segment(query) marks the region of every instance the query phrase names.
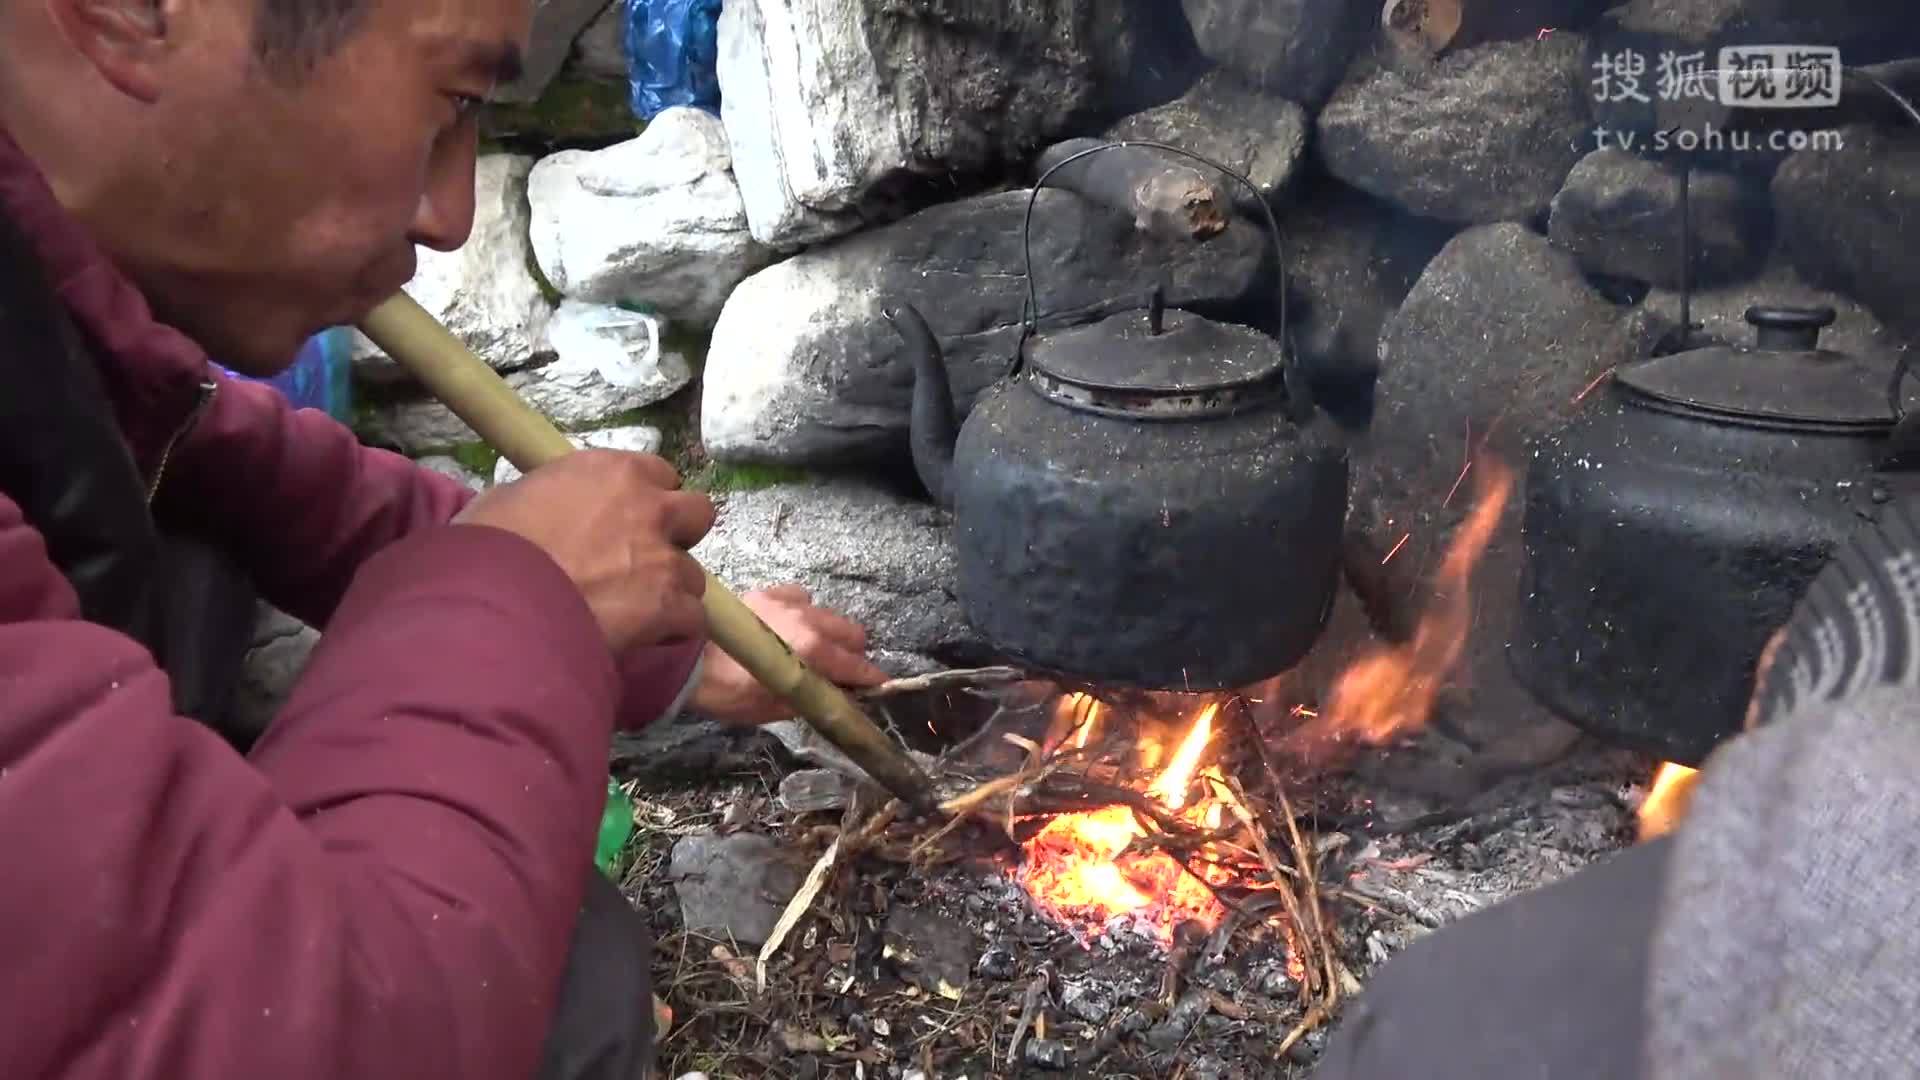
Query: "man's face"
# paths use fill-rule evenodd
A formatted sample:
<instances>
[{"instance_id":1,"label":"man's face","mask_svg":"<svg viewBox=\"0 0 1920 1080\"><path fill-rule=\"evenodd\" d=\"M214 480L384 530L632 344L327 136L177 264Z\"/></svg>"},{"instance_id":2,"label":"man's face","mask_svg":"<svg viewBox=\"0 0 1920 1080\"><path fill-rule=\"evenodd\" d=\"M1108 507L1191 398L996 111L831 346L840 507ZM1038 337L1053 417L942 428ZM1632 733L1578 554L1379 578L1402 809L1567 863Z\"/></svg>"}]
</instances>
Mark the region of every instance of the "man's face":
<instances>
[{"instance_id":1,"label":"man's face","mask_svg":"<svg viewBox=\"0 0 1920 1080\"><path fill-rule=\"evenodd\" d=\"M97 200L85 216L116 259L137 280L162 319L197 338L218 362L251 375L271 375L287 367L305 338L326 327L352 323L412 278L416 243L443 251L461 247L471 229L476 142L474 105L514 73L530 24L531 0L379 0L343 45L311 66L278 73L261 67L253 52L256 0L157 0L168 13L169 52L157 64L139 160L124 163L114 197Z\"/></svg>"}]
</instances>

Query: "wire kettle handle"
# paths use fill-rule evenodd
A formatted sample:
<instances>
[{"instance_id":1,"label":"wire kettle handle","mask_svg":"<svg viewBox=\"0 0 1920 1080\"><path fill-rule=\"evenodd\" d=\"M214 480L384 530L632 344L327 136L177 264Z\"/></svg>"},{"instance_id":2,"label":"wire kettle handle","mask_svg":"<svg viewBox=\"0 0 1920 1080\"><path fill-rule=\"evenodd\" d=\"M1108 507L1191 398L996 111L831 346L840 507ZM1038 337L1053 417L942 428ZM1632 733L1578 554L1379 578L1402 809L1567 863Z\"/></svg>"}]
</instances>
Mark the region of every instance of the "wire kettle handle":
<instances>
[{"instance_id":1,"label":"wire kettle handle","mask_svg":"<svg viewBox=\"0 0 1920 1080\"><path fill-rule=\"evenodd\" d=\"M1072 154L1045 170L1034 183L1026 209L1022 230L1023 269L1027 287L1026 309L1021 336L1021 350L1029 336L1037 332L1040 311L1032 264L1031 223L1039 194L1053 175L1064 167L1098 153L1131 147L1155 149L1186 158L1219 171L1246 189L1260 207L1273 242L1279 283L1278 314L1284 354L1287 323L1287 278L1284 239L1274 214L1265 197L1250 179L1225 165L1194 152L1164 143L1146 140L1121 140L1087 147Z\"/></svg>"}]
</instances>

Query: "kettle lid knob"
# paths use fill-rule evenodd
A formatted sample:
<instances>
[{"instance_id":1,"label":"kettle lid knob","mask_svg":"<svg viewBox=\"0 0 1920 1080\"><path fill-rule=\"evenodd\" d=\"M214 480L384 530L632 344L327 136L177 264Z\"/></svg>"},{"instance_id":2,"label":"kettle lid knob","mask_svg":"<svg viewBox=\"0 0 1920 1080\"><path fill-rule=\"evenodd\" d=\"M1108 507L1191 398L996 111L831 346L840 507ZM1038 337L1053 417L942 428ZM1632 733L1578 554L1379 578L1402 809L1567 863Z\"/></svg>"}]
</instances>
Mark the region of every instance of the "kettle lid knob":
<instances>
[{"instance_id":1,"label":"kettle lid knob","mask_svg":"<svg viewBox=\"0 0 1920 1080\"><path fill-rule=\"evenodd\" d=\"M1756 328L1756 347L1764 349L1797 350L1818 349L1820 330L1833 324L1838 316L1836 310L1830 306L1807 308L1779 306L1751 306L1745 312L1746 321Z\"/></svg>"}]
</instances>

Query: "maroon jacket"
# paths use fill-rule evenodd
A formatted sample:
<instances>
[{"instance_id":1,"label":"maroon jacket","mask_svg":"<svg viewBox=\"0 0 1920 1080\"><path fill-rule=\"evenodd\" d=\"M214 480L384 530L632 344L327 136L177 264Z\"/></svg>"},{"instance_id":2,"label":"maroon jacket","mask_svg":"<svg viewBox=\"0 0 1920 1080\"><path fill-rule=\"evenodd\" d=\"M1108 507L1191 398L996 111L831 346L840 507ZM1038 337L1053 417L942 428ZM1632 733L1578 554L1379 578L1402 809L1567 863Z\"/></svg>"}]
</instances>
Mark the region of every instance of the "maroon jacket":
<instances>
[{"instance_id":1,"label":"maroon jacket","mask_svg":"<svg viewBox=\"0 0 1920 1080\"><path fill-rule=\"evenodd\" d=\"M215 375L199 347L153 319L143 299L64 212L18 148L0 132L0 211L22 229L99 364L124 437L155 493L156 519L193 522L252 572L266 599L327 631L284 709L248 758L202 725L172 714L167 677L135 640L80 618L76 595L18 502L0 490L0 970L0 1077L529 1078L548 1025L604 799L606 750L617 712L646 719L664 712L696 671L698 644L653 650L629 665L624 687L586 605L555 564L530 543L500 530L446 524L468 492L398 456L364 447L323 413L292 410L272 388ZM204 381L218 389L189 427Z\"/></svg>"}]
</instances>

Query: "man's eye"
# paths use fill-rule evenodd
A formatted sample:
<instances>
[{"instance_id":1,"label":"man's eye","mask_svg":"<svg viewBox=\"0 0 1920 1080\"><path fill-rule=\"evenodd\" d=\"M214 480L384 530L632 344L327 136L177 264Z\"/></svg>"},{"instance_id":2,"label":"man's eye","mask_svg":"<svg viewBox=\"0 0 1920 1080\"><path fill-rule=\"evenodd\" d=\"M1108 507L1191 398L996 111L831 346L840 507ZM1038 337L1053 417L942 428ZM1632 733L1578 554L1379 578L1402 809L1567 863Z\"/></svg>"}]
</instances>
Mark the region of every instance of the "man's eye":
<instances>
[{"instance_id":1,"label":"man's eye","mask_svg":"<svg viewBox=\"0 0 1920 1080\"><path fill-rule=\"evenodd\" d=\"M468 95L454 94L452 98L457 118L464 119L476 113L485 103L484 99Z\"/></svg>"}]
</instances>

